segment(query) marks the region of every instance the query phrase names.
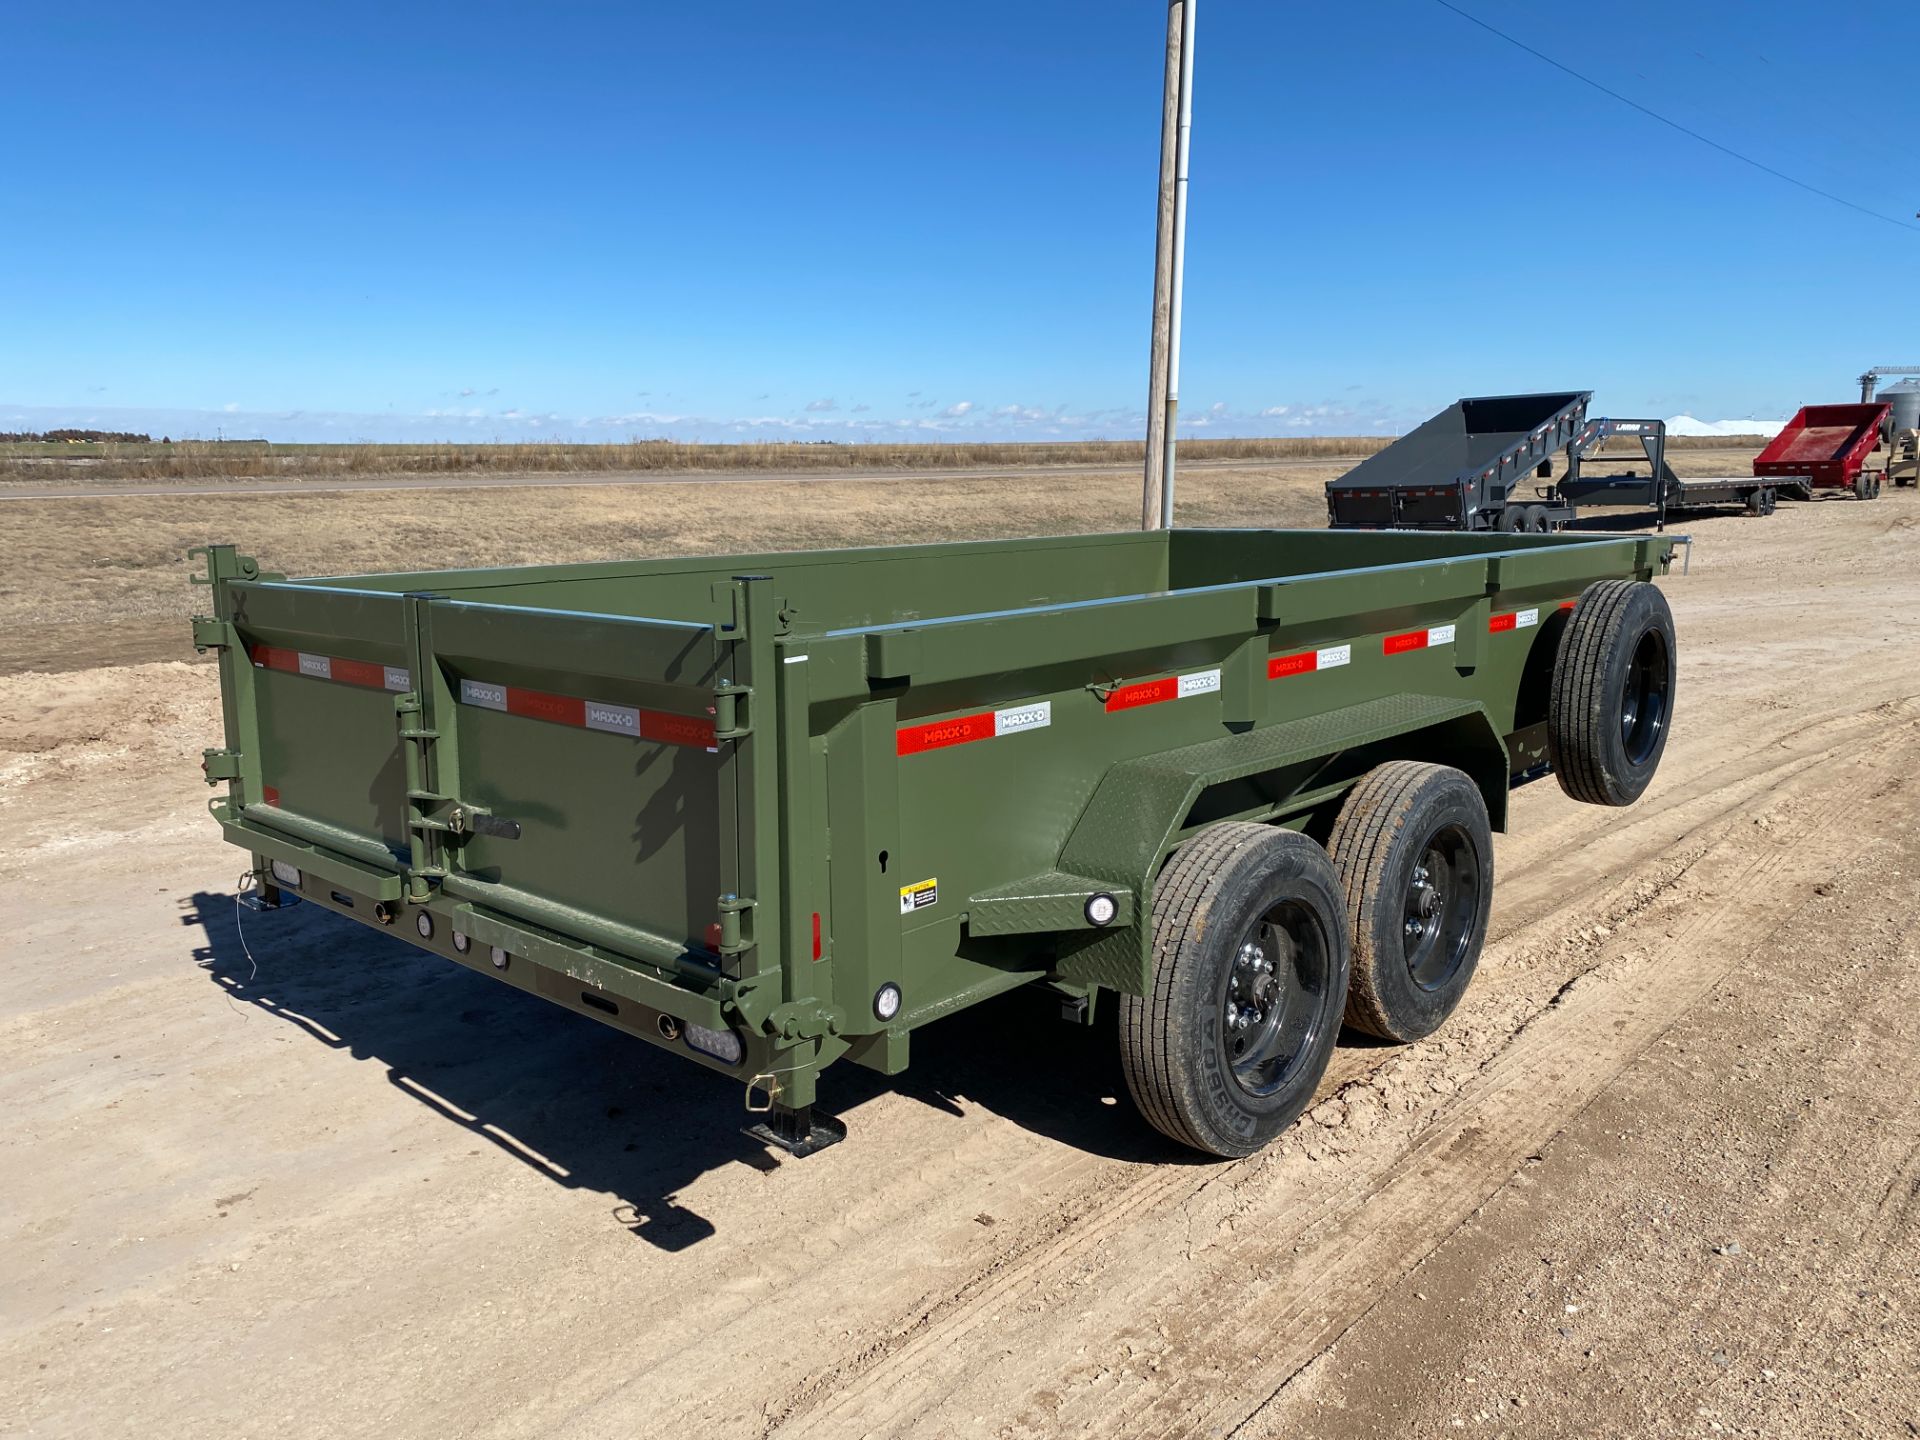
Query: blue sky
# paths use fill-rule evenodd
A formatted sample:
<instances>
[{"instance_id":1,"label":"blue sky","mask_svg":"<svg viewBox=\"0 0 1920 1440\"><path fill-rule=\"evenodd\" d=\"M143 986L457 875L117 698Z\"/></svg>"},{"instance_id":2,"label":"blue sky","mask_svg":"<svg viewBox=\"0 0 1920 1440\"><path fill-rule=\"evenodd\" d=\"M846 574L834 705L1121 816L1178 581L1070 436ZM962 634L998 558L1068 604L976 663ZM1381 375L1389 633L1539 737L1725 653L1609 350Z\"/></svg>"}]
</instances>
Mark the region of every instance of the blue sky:
<instances>
[{"instance_id":1,"label":"blue sky","mask_svg":"<svg viewBox=\"0 0 1920 1440\"><path fill-rule=\"evenodd\" d=\"M841 4L116 5L15 0L0 13L9 79L0 90L0 429L78 422L278 438L1024 438L1141 433L1164 6L1158 3ZM1207 0L1199 14L1183 397L1190 433L1354 433L1401 428L1463 393L1590 387L1608 412L1778 417L1807 401L1846 398L1865 364L1920 359L1910 287L1920 233L1855 214L1748 168L1573 81L1427 0L1334 6ZM1920 97L1889 62L1911 38L1909 6L1464 0L1479 16L1684 124L1911 227L1920 199L1911 146Z\"/></svg>"}]
</instances>

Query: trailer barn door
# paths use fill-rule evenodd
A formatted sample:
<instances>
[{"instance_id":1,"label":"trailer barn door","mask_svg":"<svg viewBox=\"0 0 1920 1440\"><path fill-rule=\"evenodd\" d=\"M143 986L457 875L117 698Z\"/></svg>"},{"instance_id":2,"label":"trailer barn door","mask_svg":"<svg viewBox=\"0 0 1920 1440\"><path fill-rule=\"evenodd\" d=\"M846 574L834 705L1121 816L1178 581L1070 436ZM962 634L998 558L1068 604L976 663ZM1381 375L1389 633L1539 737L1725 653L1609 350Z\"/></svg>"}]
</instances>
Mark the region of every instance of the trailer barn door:
<instances>
[{"instance_id":1,"label":"trailer barn door","mask_svg":"<svg viewBox=\"0 0 1920 1440\"><path fill-rule=\"evenodd\" d=\"M384 869L403 870L409 839L407 782L396 718L396 699L412 690L416 676L407 641L404 598L394 594L257 582L231 586L240 683L235 688L244 748L257 758L258 790L245 796L248 818Z\"/></svg>"},{"instance_id":2,"label":"trailer barn door","mask_svg":"<svg viewBox=\"0 0 1920 1440\"><path fill-rule=\"evenodd\" d=\"M736 753L721 737L717 692L733 685L734 648L710 625L434 600L423 613L421 645L431 686L432 761L425 768L435 814L451 828L434 836L445 892L588 943L653 961L720 951L721 897L740 887L741 844Z\"/></svg>"}]
</instances>

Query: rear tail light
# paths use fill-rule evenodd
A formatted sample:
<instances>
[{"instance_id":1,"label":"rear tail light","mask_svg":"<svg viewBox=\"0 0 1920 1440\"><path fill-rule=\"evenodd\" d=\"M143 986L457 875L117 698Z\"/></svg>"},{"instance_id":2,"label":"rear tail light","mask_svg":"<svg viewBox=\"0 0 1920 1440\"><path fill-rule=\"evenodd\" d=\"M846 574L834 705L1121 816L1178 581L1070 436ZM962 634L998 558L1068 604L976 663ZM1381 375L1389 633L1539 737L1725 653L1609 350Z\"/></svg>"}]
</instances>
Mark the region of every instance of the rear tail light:
<instances>
[{"instance_id":1,"label":"rear tail light","mask_svg":"<svg viewBox=\"0 0 1920 1440\"><path fill-rule=\"evenodd\" d=\"M302 872L296 867L282 860L275 859L270 861L269 870L274 880L279 884L288 888L299 889L303 879Z\"/></svg>"},{"instance_id":2,"label":"rear tail light","mask_svg":"<svg viewBox=\"0 0 1920 1440\"><path fill-rule=\"evenodd\" d=\"M689 1023L685 1026L684 1037L688 1045L695 1050L730 1066L740 1064L744 1054L744 1046L739 1036L731 1030L718 1030Z\"/></svg>"}]
</instances>

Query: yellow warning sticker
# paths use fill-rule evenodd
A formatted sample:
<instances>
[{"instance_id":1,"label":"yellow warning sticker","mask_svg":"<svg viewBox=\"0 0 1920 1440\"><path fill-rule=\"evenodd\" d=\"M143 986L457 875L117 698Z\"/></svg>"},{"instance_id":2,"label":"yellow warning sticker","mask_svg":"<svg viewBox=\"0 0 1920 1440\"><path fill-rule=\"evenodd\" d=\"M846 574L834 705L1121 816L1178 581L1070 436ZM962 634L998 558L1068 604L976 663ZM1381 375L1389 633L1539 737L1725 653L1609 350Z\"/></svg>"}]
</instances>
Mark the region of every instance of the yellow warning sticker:
<instances>
[{"instance_id":1,"label":"yellow warning sticker","mask_svg":"<svg viewBox=\"0 0 1920 1440\"><path fill-rule=\"evenodd\" d=\"M904 916L937 904L937 879L931 878L900 888L900 912Z\"/></svg>"}]
</instances>

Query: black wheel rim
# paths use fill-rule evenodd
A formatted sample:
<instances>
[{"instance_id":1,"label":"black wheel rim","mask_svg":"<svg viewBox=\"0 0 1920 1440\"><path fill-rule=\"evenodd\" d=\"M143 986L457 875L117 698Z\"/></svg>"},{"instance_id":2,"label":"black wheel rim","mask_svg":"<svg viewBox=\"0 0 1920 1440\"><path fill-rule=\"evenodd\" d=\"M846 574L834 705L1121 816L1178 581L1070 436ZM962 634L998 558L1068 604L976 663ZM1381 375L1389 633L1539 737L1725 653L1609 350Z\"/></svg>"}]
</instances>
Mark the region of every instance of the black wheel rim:
<instances>
[{"instance_id":1,"label":"black wheel rim","mask_svg":"<svg viewBox=\"0 0 1920 1440\"><path fill-rule=\"evenodd\" d=\"M1232 957L1221 1001L1223 1047L1231 1074L1242 1090L1255 1097L1268 1096L1288 1084L1315 1052L1330 1021L1327 1000L1331 979L1330 948L1324 928L1312 909L1297 900L1281 900L1250 927Z\"/></svg>"},{"instance_id":2,"label":"black wheel rim","mask_svg":"<svg viewBox=\"0 0 1920 1440\"><path fill-rule=\"evenodd\" d=\"M1621 736L1628 762L1635 766L1645 764L1658 748L1664 735L1670 691L1670 669L1665 637L1655 630L1648 630L1636 644L1626 677L1621 716Z\"/></svg>"},{"instance_id":3,"label":"black wheel rim","mask_svg":"<svg viewBox=\"0 0 1920 1440\"><path fill-rule=\"evenodd\" d=\"M1415 984L1428 991L1440 989L1454 978L1469 954L1478 916L1483 878L1479 857L1465 828L1452 823L1442 826L1423 845L1412 869L1403 904L1402 931L1405 962Z\"/></svg>"}]
</instances>

